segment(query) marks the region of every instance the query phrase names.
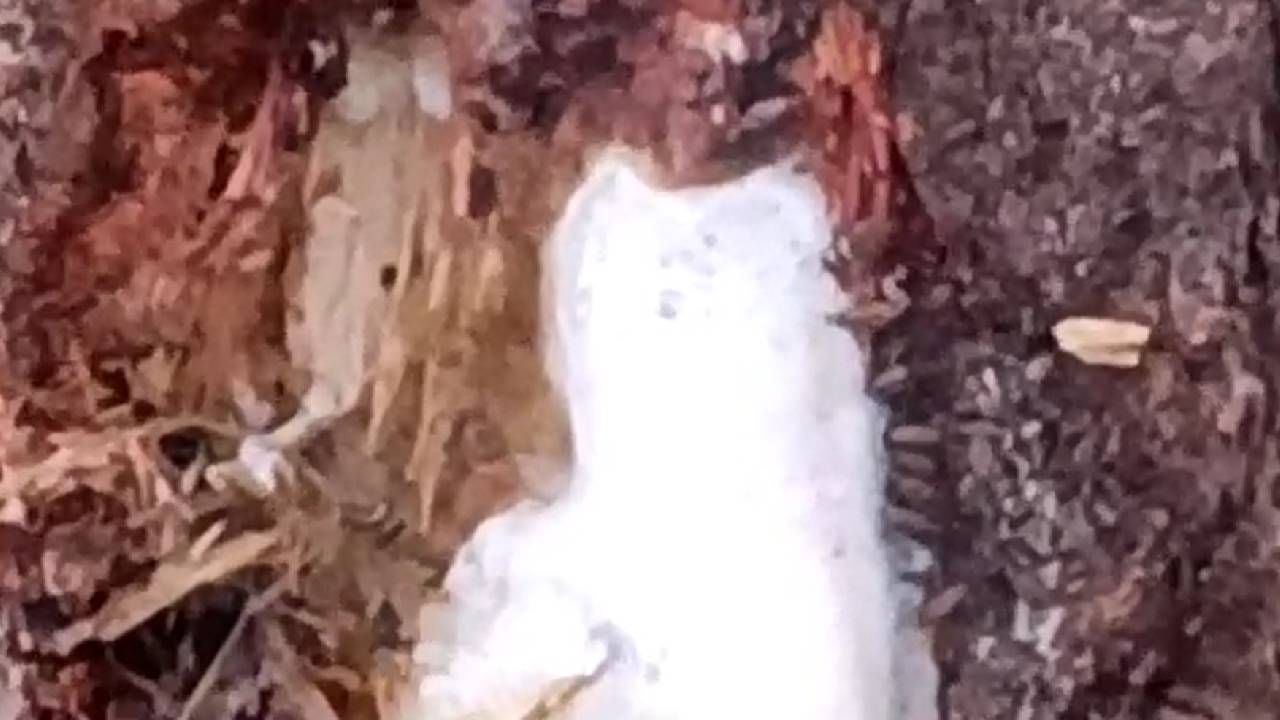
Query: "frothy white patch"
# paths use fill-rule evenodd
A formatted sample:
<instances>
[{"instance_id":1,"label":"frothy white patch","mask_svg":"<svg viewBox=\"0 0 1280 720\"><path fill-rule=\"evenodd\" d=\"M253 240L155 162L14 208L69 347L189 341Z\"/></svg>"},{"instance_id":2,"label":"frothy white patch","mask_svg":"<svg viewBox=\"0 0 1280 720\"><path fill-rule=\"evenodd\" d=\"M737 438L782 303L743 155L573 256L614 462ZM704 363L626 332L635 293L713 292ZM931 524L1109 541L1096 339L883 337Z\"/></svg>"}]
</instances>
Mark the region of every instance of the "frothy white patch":
<instances>
[{"instance_id":1,"label":"frothy white patch","mask_svg":"<svg viewBox=\"0 0 1280 720\"><path fill-rule=\"evenodd\" d=\"M890 715L893 611L878 523L882 487L876 411L863 391L862 359L853 337L830 321L843 300L821 262L832 237L821 193L814 181L780 165L710 189L668 191L652 188L620 153L601 159L571 200L551 240L549 318L553 333L551 365L569 406L577 456L571 490L551 507L527 505L485 524L460 555L446 583L453 600L421 660L427 665L423 717L520 718L548 682L591 672L606 663L605 676L574 705L576 718L880 720Z\"/></svg>"}]
</instances>

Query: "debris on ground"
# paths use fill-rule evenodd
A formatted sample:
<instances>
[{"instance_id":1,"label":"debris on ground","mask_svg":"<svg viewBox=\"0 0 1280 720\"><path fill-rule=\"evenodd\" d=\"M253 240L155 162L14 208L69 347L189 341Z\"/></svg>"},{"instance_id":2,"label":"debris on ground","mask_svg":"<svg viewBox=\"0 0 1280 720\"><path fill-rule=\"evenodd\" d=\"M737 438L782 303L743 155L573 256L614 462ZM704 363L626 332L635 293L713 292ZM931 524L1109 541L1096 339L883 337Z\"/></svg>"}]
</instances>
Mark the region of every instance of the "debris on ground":
<instances>
[{"instance_id":1,"label":"debris on ground","mask_svg":"<svg viewBox=\"0 0 1280 720\"><path fill-rule=\"evenodd\" d=\"M950 718L1270 718L1279 699L1275 481L1276 279L1276 7L1248 0L1220 3L1164 2L1141 7L1089 2L887 2L875 8L885 27L895 109L918 131L900 139L906 169L936 232L891 249L882 274L905 299L905 310L874 332L877 384L894 418L889 434L894 523L932 550L937 564L924 574L942 678L941 704ZM1074 317L1108 320L1102 337L1062 337Z\"/></svg>"},{"instance_id":2,"label":"debris on ground","mask_svg":"<svg viewBox=\"0 0 1280 720\"><path fill-rule=\"evenodd\" d=\"M40 718L392 717L411 664L419 610L475 525L526 495L551 493L569 440L542 366L539 245L583 169L608 141L647 149L654 177L671 186L727 178L789 154L819 176L841 233L831 264L854 300L850 321L872 344L872 386L889 409L890 527L931 559L902 565L926 589L917 610L938 662L940 710L949 718L1268 717L1278 701L1274 470L1276 211L1276 7L1256 0L1172 1L1137 9L1099 2L760 0L482 0L423 4L398 0L12 0L0 4L0 642L5 680Z\"/></svg>"}]
</instances>

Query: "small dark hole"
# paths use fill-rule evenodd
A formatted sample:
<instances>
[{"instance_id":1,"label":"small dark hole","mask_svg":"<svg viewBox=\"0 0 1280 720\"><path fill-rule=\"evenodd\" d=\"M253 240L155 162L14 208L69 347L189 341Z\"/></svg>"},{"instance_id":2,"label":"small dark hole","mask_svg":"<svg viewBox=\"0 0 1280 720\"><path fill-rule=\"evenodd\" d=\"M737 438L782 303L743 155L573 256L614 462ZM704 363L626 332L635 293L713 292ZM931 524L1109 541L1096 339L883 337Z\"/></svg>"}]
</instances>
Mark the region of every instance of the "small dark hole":
<instances>
[{"instance_id":1,"label":"small dark hole","mask_svg":"<svg viewBox=\"0 0 1280 720\"><path fill-rule=\"evenodd\" d=\"M35 166L30 156L27 143L20 143L13 162L14 174L23 187L29 187L34 180L35 170Z\"/></svg>"},{"instance_id":2,"label":"small dark hole","mask_svg":"<svg viewBox=\"0 0 1280 720\"><path fill-rule=\"evenodd\" d=\"M154 404L145 400L136 400L132 406L132 413L135 419L140 422L146 422L155 418L158 414L158 410Z\"/></svg>"},{"instance_id":3,"label":"small dark hole","mask_svg":"<svg viewBox=\"0 0 1280 720\"><path fill-rule=\"evenodd\" d=\"M484 218L492 212L497 202L497 180L494 171L483 166L477 165L473 169L469 179L469 192L468 215L473 218Z\"/></svg>"},{"instance_id":4,"label":"small dark hole","mask_svg":"<svg viewBox=\"0 0 1280 720\"><path fill-rule=\"evenodd\" d=\"M1152 215L1146 208L1140 208L1133 211L1117 225L1117 230L1137 240L1146 240L1153 233L1154 223Z\"/></svg>"},{"instance_id":5,"label":"small dark hole","mask_svg":"<svg viewBox=\"0 0 1280 720\"><path fill-rule=\"evenodd\" d=\"M385 265L381 268L380 275L380 284L383 289L389 291L396 282L398 275L396 267L389 265Z\"/></svg>"},{"instance_id":6,"label":"small dark hole","mask_svg":"<svg viewBox=\"0 0 1280 720\"><path fill-rule=\"evenodd\" d=\"M378 644L383 647L398 647L401 643L400 631L401 627L401 620L389 603L383 602L372 618L373 631Z\"/></svg>"},{"instance_id":7,"label":"small dark hole","mask_svg":"<svg viewBox=\"0 0 1280 720\"><path fill-rule=\"evenodd\" d=\"M1043 141L1051 141L1060 142L1065 140L1070 135L1070 123L1069 119L1056 119L1035 124L1035 130L1038 137Z\"/></svg>"},{"instance_id":8,"label":"small dark hole","mask_svg":"<svg viewBox=\"0 0 1280 720\"><path fill-rule=\"evenodd\" d=\"M198 666L206 668L219 651L237 622L246 600L243 591L228 587L210 588L187 602L185 607L191 635L192 645Z\"/></svg>"},{"instance_id":9,"label":"small dark hole","mask_svg":"<svg viewBox=\"0 0 1280 720\"><path fill-rule=\"evenodd\" d=\"M113 408L131 401L131 394L128 379L123 370L116 368L100 369L94 373L95 378L111 393L98 404L101 409Z\"/></svg>"},{"instance_id":10,"label":"small dark hole","mask_svg":"<svg viewBox=\"0 0 1280 720\"><path fill-rule=\"evenodd\" d=\"M1259 223L1256 217L1249 224L1247 230L1245 283L1251 286L1265 288L1268 283L1269 275L1266 258L1262 252L1259 240L1260 232Z\"/></svg>"},{"instance_id":11,"label":"small dark hole","mask_svg":"<svg viewBox=\"0 0 1280 720\"><path fill-rule=\"evenodd\" d=\"M197 429L190 428L172 432L160 437L158 443L160 451L171 464L178 470L184 470L191 466L199 457L204 445L203 433Z\"/></svg>"},{"instance_id":12,"label":"small dark hole","mask_svg":"<svg viewBox=\"0 0 1280 720\"><path fill-rule=\"evenodd\" d=\"M0 24L0 40L4 41L12 47L19 47L24 44L23 37L24 33L21 24L11 23Z\"/></svg>"},{"instance_id":13,"label":"small dark hole","mask_svg":"<svg viewBox=\"0 0 1280 720\"><path fill-rule=\"evenodd\" d=\"M231 176L240 158L240 153L229 145L223 142L218 148L215 154L213 165L214 169L213 177L211 181L208 194L210 198L217 198L224 192Z\"/></svg>"},{"instance_id":14,"label":"small dark hole","mask_svg":"<svg viewBox=\"0 0 1280 720\"><path fill-rule=\"evenodd\" d=\"M46 596L22 605L23 615L27 624L27 629L34 634L52 633L55 629L67 626L71 620L66 613L57 598Z\"/></svg>"},{"instance_id":15,"label":"small dark hole","mask_svg":"<svg viewBox=\"0 0 1280 720\"><path fill-rule=\"evenodd\" d=\"M492 133L496 131L498 127L498 119L496 115L492 110L480 105L473 105L467 109L478 122L482 130L487 133Z\"/></svg>"}]
</instances>

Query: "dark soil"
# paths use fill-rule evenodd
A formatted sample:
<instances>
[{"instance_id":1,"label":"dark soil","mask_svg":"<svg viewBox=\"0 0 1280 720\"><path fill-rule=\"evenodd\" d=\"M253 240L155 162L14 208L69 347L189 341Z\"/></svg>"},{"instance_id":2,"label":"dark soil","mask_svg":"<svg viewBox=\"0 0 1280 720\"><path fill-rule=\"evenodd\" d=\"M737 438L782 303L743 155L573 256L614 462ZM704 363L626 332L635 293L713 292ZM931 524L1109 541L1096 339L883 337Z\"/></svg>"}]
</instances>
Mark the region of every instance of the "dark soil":
<instances>
[{"instance_id":1,"label":"dark soil","mask_svg":"<svg viewBox=\"0 0 1280 720\"><path fill-rule=\"evenodd\" d=\"M903 313L875 334L877 387L897 426L921 426L933 432L891 431L893 521L933 550L937 564L927 576L943 680L942 712L949 718L1272 718L1280 704L1280 506L1275 499L1278 359L1277 125L1276 10L1266 2L1161 2L1138 5L1077 1L952 3L918 0L878 8L892 32L894 105L918 127L916 139L902 144L911 180L937 232L906 238L894 248L892 275L911 300ZM1154 327L1153 341L1136 369L1092 368L1057 350L1049 327L1073 314L1135 320Z\"/></svg>"}]
</instances>

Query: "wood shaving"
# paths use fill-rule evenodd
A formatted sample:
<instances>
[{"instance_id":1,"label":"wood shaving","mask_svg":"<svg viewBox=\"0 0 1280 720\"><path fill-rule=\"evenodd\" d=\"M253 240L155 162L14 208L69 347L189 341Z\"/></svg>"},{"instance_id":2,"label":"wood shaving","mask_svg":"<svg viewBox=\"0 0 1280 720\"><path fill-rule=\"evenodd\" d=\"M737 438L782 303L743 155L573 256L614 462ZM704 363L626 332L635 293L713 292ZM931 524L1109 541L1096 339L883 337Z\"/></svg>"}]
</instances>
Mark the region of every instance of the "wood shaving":
<instances>
[{"instance_id":1,"label":"wood shaving","mask_svg":"<svg viewBox=\"0 0 1280 720\"><path fill-rule=\"evenodd\" d=\"M1076 317L1062 320L1055 324L1052 331L1060 349L1076 357L1087 364L1126 368L1136 367L1141 360L1141 351L1150 339L1151 329L1147 326L1132 322L1102 318Z\"/></svg>"}]
</instances>

